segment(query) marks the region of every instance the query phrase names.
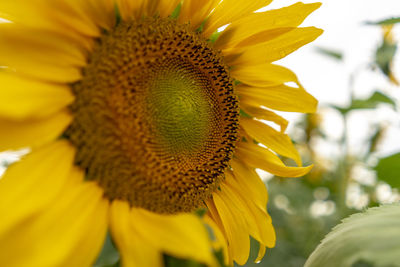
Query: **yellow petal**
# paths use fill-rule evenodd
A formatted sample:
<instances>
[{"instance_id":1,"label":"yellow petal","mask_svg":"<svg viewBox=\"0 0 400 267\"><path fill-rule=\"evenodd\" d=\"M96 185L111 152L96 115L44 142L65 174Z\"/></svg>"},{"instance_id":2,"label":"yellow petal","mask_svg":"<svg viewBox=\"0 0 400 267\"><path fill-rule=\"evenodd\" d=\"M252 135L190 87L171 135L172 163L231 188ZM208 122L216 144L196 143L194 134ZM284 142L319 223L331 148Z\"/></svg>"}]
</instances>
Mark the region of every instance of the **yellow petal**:
<instances>
[{"instance_id":1,"label":"yellow petal","mask_svg":"<svg viewBox=\"0 0 400 267\"><path fill-rule=\"evenodd\" d=\"M144 6L144 10L143 14L149 16L153 16L157 15L156 13L158 5L159 5L160 1L164 1L162 0L146 0L146 2Z\"/></svg>"},{"instance_id":2,"label":"yellow petal","mask_svg":"<svg viewBox=\"0 0 400 267\"><path fill-rule=\"evenodd\" d=\"M248 85L259 87L263 87L276 85L281 84L288 82L293 82L298 83L298 80L295 74L287 68L272 64L266 63L259 65L248 65L238 66L232 69L231 72L232 77L241 82Z\"/></svg>"},{"instance_id":3,"label":"yellow petal","mask_svg":"<svg viewBox=\"0 0 400 267\"><path fill-rule=\"evenodd\" d=\"M166 17L170 16L177 6L182 0L171 0L167 1L159 0L140 0L136 1L128 0L117 0L118 8L119 6L119 11L121 15L124 20L128 20L134 18L139 19L145 16L152 16L157 15L161 17Z\"/></svg>"},{"instance_id":4,"label":"yellow petal","mask_svg":"<svg viewBox=\"0 0 400 267\"><path fill-rule=\"evenodd\" d=\"M240 96L240 101L246 105L255 107L264 106L276 110L293 112L314 113L316 110L318 102L313 96L308 93L302 88L296 88L284 85L268 87L254 87L243 85L237 86L237 91Z\"/></svg>"},{"instance_id":5,"label":"yellow petal","mask_svg":"<svg viewBox=\"0 0 400 267\"><path fill-rule=\"evenodd\" d=\"M217 251L222 250L224 254L224 258L226 265L229 265L229 261L228 250L226 239L219 226L218 225L211 216L209 212L207 212L203 217L203 221L212 229L214 237L213 244L214 242L214 250Z\"/></svg>"},{"instance_id":6,"label":"yellow petal","mask_svg":"<svg viewBox=\"0 0 400 267\"><path fill-rule=\"evenodd\" d=\"M98 37L103 33L101 28L109 30L115 25L115 4L113 0L87 0L83 1L79 0L61 0L57 1L45 0L34 0L31 2L36 2L35 4L41 7L38 15L44 16L44 19L55 24L55 26L59 24L61 28L63 27L71 31L76 31L83 35L86 35L92 37Z\"/></svg>"},{"instance_id":7,"label":"yellow petal","mask_svg":"<svg viewBox=\"0 0 400 267\"><path fill-rule=\"evenodd\" d=\"M236 151L236 155L244 162L250 166L254 168L259 168L278 176L285 177L299 177L304 175L310 171L313 165L306 167L291 167L285 166L281 160L272 152L264 148L257 145L246 142L242 142L238 144Z\"/></svg>"},{"instance_id":8,"label":"yellow petal","mask_svg":"<svg viewBox=\"0 0 400 267\"><path fill-rule=\"evenodd\" d=\"M83 16L89 18L91 22L100 27L104 29L110 30L114 27L116 22L115 11L115 2L112 0L84 0L86 1L78 0L72 0L74 1L69 0L68 2L77 7L77 10L82 12Z\"/></svg>"},{"instance_id":9,"label":"yellow petal","mask_svg":"<svg viewBox=\"0 0 400 267\"><path fill-rule=\"evenodd\" d=\"M297 150L294 146L289 136L285 134L279 132L262 122L251 119L242 119L240 123L246 132L252 137L266 146L270 149L281 155L292 159L296 162L298 166L302 166L301 158Z\"/></svg>"},{"instance_id":10,"label":"yellow petal","mask_svg":"<svg viewBox=\"0 0 400 267\"><path fill-rule=\"evenodd\" d=\"M0 235L16 222L43 210L45 206L54 201L54 200L65 184L67 180L73 163L74 153L73 147L67 141L58 141L33 151L29 154L22 158L20 162L15 163L8 168L0 180L0 212L8 216L2 216L0 223Z\"/></svg>"},{"instance_id":11,"label":"yellow petal","mask_svg":"<svg viewBox=\"0 0 400 267\"><path fill-rule=\"evenodd\" d=\"M312 27L306 27L304 28L296 28L285 33L271 40L254 45L243 47L233 48L228 50L224 50L223 53L225 56L226 63L231 66L264 64L266 62L272 62L285 57L306 44L315 40L318 36L322 34L322 30Z\"/></svg>"},{"instance_id":12,"label":"yellow petal","mask_svg":"<svg viewBox=\"0 0 400 267\"><path fill-rule=\"evenodd\" d=\"M247 222L248 228L242 230L245 231L265 246L272 247L275 245L276 238L272 223L270 216L266 213L266 207L260 207L254 203L249 195L247 195L248 192L244 191L232 176L227 172L227 178L221 186L221 194L231 206L235 206L240 213Z\"/></svg>"},{"instance_id":13,"label":"yellow petal","mask_svg":"<svg viewBox=\"0 0 400 267\"><path fill-rule=\"evenodd\" d=\"M247 230L247 224L243 215L237 208L232 206L228 199L224 197L224 193L218 191L213 194L213 201L220 217L227 236L229 246L231 247L233 260L237 262L239 265L243 265L246 263L249 256L250 247L249 234Z\"/></svg>"},{"instance_id":14,"label":"yellow petal","mask_svg":"<svg viewBox=\"0 0 400 267\"><path fill-rule=\"evenodd\" d=\"M0 236L0 260L9 267L34 266L48 267L59 266L91 266L100 250L106 234L107 201L102 198L103 191L93 183L69 183L60 190L54 200L48 203L44 209L21 217L20 221L9 230ZM20 196L18 205L30 206L33 199ZM41 184L34 184L32 188L37 187L41 189L49 186L44 180ZM42 199L41 190L37 189L32 195ZM72 175L78 175L81 181L84 173L74 171ZM7 213L13 212L13 205L9 205ZM50 172L54 166L46 166ZM29 171L35 171L33 166ZM50 178L57 180L58 176ZM46 177L49 183L53 183ZM84 257L79 253L84 253ZM69 177L73 179L78 177Z\"/></svg>"},{"instance_id":15,"label":"yellow petal","mask_svg":"<svg viewBox=\"0 0 400 267\"><path fill-rule=\"evenodd\" d=\"M126 20L133 16L138 19L144 16L152 16L156 15L162 17L169 17L181 1L182 0L170 0L166 1L162 0L141 0L137 1L127 0L117 0L121 8L126 8L126 10L122 10L120 9L122 13L122 17Z\"/></svg>"},{"instance_id":16,"label":"yellow petal","mask_svg":"<svg viewBox=\"0 0 400 267\"><path fill-rule=\"evenodd\" d=\"M63 26L79 32L85 35L96 37L100 36L101 32L93 19L88 14L83 8L83 5L76 0L63 0L59 1L43 0L32 0L33 3L42 9L35 15L42 15L47 21L51 22L55 22L56 25L59 24L61 29ZM35 12L28 4L25 8L26 8L26 13L30 11ZM85 2L84 0L79 2ZM29 16L31 16L36 13L34 13Z\"/></svg>"},{"instance_id":17,"label":"yellow petal","mask_svg":"<svg viewBox=\"0 0 400 267\"><path fill-rule=\"evenodd\" d=\"M104 199L97 209L97 214L93 214L93 221L87 224L86 230L83 230L84 235L74 250L70 252L70 254L65 261L61 266L69 267L72 266L93 266L95 260L98 256L101 251L106 235L108 227L107 217L108 209L108 204Z\"/></svg>"},{"instance_id":18,"label":"yellow petal","mask_svg":"<svg viewBox=\"0 0 400 267\"><path fill-rule=\"evenodd\" d=\"M0 116L12 119L19 119L34 118L48 116L58 111L72 103L74 96L70 91L69 87L65 85L45 83L23 78L17 75L3 71L0 74L0 80L3 88L0 91Z\"/></svg>"},{"instance_id":19,"label":"yellow petal","mask_svg":"<svg viewBox=\"0 0 400 267\"><path fill-rule=\"evenodd\" d=\"M246 47L260 45L258 44L266 43L272 40L290 32L296 29L295 27L285 27L283 28L278 28L265 31L261 32L250 37L242 41L235 46L236 47L231 50L234 51L238 51L246 49ZM228 52L230 51L229 47L228 49L227 49L223 51Z\"/></svg>"},{"instance_id":20,"label":"yellow petal","mask_svg":"<svg viewBox=\"0 0 400 267\"><path fill-rule=\"evenodd\" d=\"M265 254L266 250L266 246L265 246L260 243L259 244L259 251L257 257L254 262L257 263L259 263L263 258Z\"/></svg>"},{"instance_id":21,"label":"yellow petal","mask_svg":"<svg viewBox=\"0 0 400 267\"><path fill-rule=\"evenodd\" d=\"M80 68L86 65L86 56L82 49L76 44L70 40L58 34L44 31L25 28L11 24L0 24L0 65L9 67L15 70L19 73L33 77L50 81L61 82L74 82L81 78Z\"/></svg>"},{"instance_id":22,"label":"yellow petal","mask_svg":"<svg viewBox=\"0 0 400 267\"><path fill-rule=\"evenodd\" d=\"M170 16L175 9L181 1L182 0L169 0L167 1L160 1L157 7L160 17L166 17Z\"/></svg>"},{"instance_id":23,"label":"yellow petal","mask_svg":"<svg viewBox=\"0 0 400 267\"><path fill-rule=\"evenodd\" d=\"M206 199L207 210L207 214L206 212L205 216L210 218L208 219L213 222L209 225L217 234L217 232L222 236L218 237L225 241L222 241L224 246L223 248L224 258L225 265L230 266L234 265L233 264L233 260L232 247L229 242L230 238L227 233L223 224L221 218L215 205L213 199L208 199L207 201ZM207 223L207 220L204 221Z\"/></svg>"},{"instance_id":24,"label":"yellow petal","mask_svg":"<svg viewBox=\"0 0 400 267\"><path fill-rule=\"evenodd\" d=\"M30 119L22 121L17 121L0 118L0 151L12 149L18 149L28 147L37 147L54 140L62 134L72 120L72 116L64 110L48 117L37 119Z\"/></svg>"},{"instance_id":25,"label":"yellow petal","mask_svg":"<svg viewBox=\"0 0 400 267\"><path fill-rule=\"evenodd\" d=\"M221 0L184 0L182 5L178 19L179 23L185 23L190 22L190 27L194 30L198 29L202 23L203 23L210 13Z\"/></svg>"},{"instance_id":26,"label":"yellow petal","mask_svg":"<svg viewBox=\"0 0 400 267\"><path fill-rule=\"evenodd\" d=\"M102 190L94 183L85 183L86 188L84 189L82 194L91 194L92 190L96 195L89 199L87 199L87 202L75 203L77 212L86 212L78 209L83 207L83 205L95 205L93 210L88 211L86 222L82 221L81 229L78 229L79 233L77 233L79 239L76 243L74 248L69 250L68 254L60 265L65 267L76 266L92 266L95 260L98 256L104 243L108 227L108 218L109 204L108 200L104 199ZM83 180L84 173L76 171L77 179L75 180ZM75 215L75 219L79 219L79 214Z\"/></svg>"},{"instance_id":27,"label":"yellow petal","mask_svg":"<svg viewBox=\"0 0 400 267\"><path fill-rule=\"evenodd\" d=\"M132 18L140 19L144 14L143 13L145 6L146 0L134 0L136 1L128 0L116 0L117 6L118 4L118 9L123 20L128 20Z\"/></svg>"},{"instance_id":28,"label":"yellow petal","mask_svg":"<svg viewBox=\"0 0 400 267\"><path fill-rule=\"evenodd\" d=\"M163 267L161 251L149 243L146 239L141 236L137 230L137 226L134 219L132 219L130 208L128 202L116 200L111 203L110 218L110 227L111 233L121 255L122 263L124 267Z\"/></svg>"},{"instance_id":29,"label":"yellow petal","mask_svg":"<svg viewBox=\"0 0 400 267\"><path fill-rule=\"evenodd\" d=\"M215 44L217 49L224 49L232 47L252 36L261 32L270 31L271 29L293 27L300 25L309 14L320 7L321 3L304 4L299 2L293 5L279 9L256 13L251 14L230 24L221 34L218 38Z\"/></svg>"},{"instance_id":30,"label":"yellow petal","mask_svg":"<svg viewBox=\"0 0 400 267\"><path fill-rule=\"evenodd\" d=\"M211 251L212 245L205 227L196 215L186 213L174 215L166 215L158 214L142 209L132 208L131 220L134 221L138 231L142 237L147 239L153 246L159 248L159 250L176 257L192 259L196 261L204 263L210 266L217 266L217 263Z\"/></svg>"},{"instance_id":31,"label":"yellow petal","mask_svg":"<svg viewBox=\"0 0 400 267\"><path fill-rule=\"evenodd\" d=\"M71 41L77 42L87 49L93 48L94 40L90 37L97 37L102 33L94 23L96 21L87 20L82 21L82 14L80 14L81 18L76 18L77 14L71 13L71 8L65 8L65 5L69 5L78 0L64 1L38 0L27 1L21 0L17 0L13 1L0 1L0 13L2 17L32 30L43 30L43 31L56 33L71 39ZM94 8L90 9L89 13L94 12L100 8L103 12L107 12L105 7L100 4L103 0L98 1L94 0L80 1L80 3L87 5L91 2L95 1L98 5ZM111 2L112 10L114 9L114 3L110 0L104 0L104 2ZM109 21L105 18L101 18L102 24L103 24ZM108 16L114 16L114 12L108 12ZM112 22L115 23L115 18Z\"/></svg>"},{"instance_id":32,"label":"yellow petal","mask_svg":"<svg viewBox=\"0 0 400 267\"><path fill-rule=\"evenodd\" d=\"M80 34L91 36L99 36L101 33L95 22L82 7L77 0L61 0L57 1L45 0L33 0L29 1L21 0L15 0L11 1L0 1L0 9L6 18L19 24L38 29L44 29L59 32L70 32L74 31Z\"/></svg>"},{"instance_id":33,"label":"yellow petal","mask_svg":"<svg viewBox=\"0 0 400 267\"><path fill-rule=\"evenodd\" d=\"M249 106L242 102L240 104L241 109L249 115L255 118L274 122L275 123L279 126L280 126L280 130L282 133L286 131L288 125L288 121L282 117L271 111L260 107L255 107Z\"/></svg>"},{"instance_id":34,"label":"yellow petal","mask_svg":"<svg viewBox=\"0 0 400 267\"><path fill-rule=\"evenodd\" d=\"M237 181L244 190L248 192L252 196L252 200L260 207L266 207L268 199L268 193L265 185L254 169L250 168L245 164L236 158L235 158L230 162L233 169L234 176Z\"/></svg>"},{"instance_id":35,"label":"yellow petal","mask_svg":"<svg viewBox=\"0 0 400 267\"><path fill-rule=\"evenodd\" d=\"M224 0L216 7L209 17L204 26L204 30L203 32L204 36L208 37L220 27L232 22L242 17L251 13L256 10L268 5L273 0L254 0L250 1L246 0Z\"/></svg>"}]
</instances>

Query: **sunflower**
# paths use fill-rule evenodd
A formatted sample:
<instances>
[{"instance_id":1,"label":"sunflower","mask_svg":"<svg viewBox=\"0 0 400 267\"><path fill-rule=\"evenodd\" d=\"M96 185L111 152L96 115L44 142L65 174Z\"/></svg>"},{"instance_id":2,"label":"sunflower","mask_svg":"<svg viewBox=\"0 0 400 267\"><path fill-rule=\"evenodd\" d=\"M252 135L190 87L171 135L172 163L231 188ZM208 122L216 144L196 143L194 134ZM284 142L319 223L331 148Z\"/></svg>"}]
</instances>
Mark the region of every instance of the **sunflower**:
<instances>
[{"instance_id":1,"label":"sunflower","mask_svg":"<svg viewBox=\"0 0 400 267\"><path fill-rule=\"evenodd\" d=\"M0 2L0 16L12 22L0 24L0 82L0 151L30 147L30 153L8 168L0 182L0 262L7 266L90 266L98 256L108 231L119 250L123 266L163 266L163 254L199 261L213 267L218 265L212 250L222 250L226 264L244 264L249 256L249 235L261 244L257 261L263 257L266 247L274 247L275 233L266 209L267 199L266 188L254 169L259 168L281 177L298 177L308 172L312 166L303 167L299 155L285 131L288 121L271 111L315 112L317 101L305 91L294 74L289 69L270 63L282 58L318 37L322 31L313 27L298 28L299 24L321 4L298 3L282 9L253 13L272 2L268 0L55 0L15 0ZM293 159L297 166L286 166L276 154ZM270 121L278 126L273 128L259 120Z\"/></svg>"}]
</instances>

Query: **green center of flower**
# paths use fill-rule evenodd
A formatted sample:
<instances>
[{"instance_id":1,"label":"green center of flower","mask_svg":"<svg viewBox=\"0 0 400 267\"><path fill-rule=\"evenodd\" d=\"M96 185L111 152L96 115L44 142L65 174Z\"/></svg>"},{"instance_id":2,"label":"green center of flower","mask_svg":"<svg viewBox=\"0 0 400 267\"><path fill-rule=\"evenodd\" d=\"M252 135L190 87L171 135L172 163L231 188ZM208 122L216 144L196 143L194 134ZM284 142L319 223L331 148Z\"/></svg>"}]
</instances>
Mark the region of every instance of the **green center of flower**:
<instances>
[{"instance_id":1,"label":"green center of flower","mask_svg":"<svg viewBox=\"0 0 400 267\"><path fill-rule=\"evenodd\" d=\"M228 71L219 54L197 33L192 32L187 25L179 25L173 19L147 18L138 21L122 22L112 32L105 34L99 41L92 53L88 64L83 70L83 80L71 86L77 100L70 106L75 119L64 134L77 148L75 163L86 171L87 179L96 181L103 189L106 197L111 200L118 199L128 201L131 206L139 207L160 213L171 213L192 211L202 206L205 200L217 189L232 156L237 137L239 113L237 100Z\"/></svg>"},{"instance_id":2,"label":"green center of flower","mask_svg":"<svg viewBox=\"0 0 400 267\"><path fill-rule=\"evenodd\" d=\"M155 127L155 134L160 141L171 154L186 153L190 153L196 151L202 147L207 139L213 113L212 107L215 103L207 94L203 88L207 88L207 79L188 66L183 67L175 66L171 66L176 69L167 69L154 78L149 88L147 103L149 114L149 118Z\"/></svg>"}]
</instances>

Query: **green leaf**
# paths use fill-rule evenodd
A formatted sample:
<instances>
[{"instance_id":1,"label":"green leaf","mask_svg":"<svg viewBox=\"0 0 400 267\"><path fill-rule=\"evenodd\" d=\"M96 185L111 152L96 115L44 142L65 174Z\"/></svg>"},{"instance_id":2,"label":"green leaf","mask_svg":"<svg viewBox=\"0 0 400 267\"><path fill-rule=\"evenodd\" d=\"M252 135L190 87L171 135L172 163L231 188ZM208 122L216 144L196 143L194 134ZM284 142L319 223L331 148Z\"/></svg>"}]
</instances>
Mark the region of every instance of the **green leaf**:
<instances>
[{"instance_id":1,"label":"green leaf","mask_svg":"<svg viewBox=\"0 0 400 267\"><path fill-rule=\"evenodd\" d=\"M394 43L389 43L386 41L384 41L381 46L378 47L376 53L375 58L375 62L378 66L381 71L387 76L389 77L390 73L390 65L393 60L394 57L397 49L397 45Z\"/></svg>"},{"instance_id":2,"label":"green leaf","mask_svg":"<svg viewBox=\"0 0 400 267\"><path fill-rule=\"evenodd\" d=\"M181 10L182 4L183 3L179 3L173 12L172 11L171 18L176 19L178 18Z\"/></svg>"},{"instance_id":3,"label":"green leaf","mask_svg":"<svg viewBox=\"0 0 400 267\"><path fill-rule=\"evenodd\" d=\"M195 211L196 215L200 217L201 218L206 214L207 210L208 209L203 208L199 208L201 209L198 209Z\"/></svg>"},{"instance_id":4,"label":"green leaf","mask_svg":"<svg viewBox=\"0 0 400 267\"><path fill-rule=\"evenodd\" d=\"M382 103L391 105L391 106L395 107L395 102L391 98L381 92L375 91L372 96L367 99L362 100L356 99L353 100L351 105L351 109L371 109L376 107L377 105Z\"/></svg>"},{"instance_id":5,"label":"green leaf","mask_svg":"<svg viewBox=\"0 0 400 267\"><path fill-rule=\"evenodd\" d=\"M365 99L353 99L349 107L345 108L343 108L333 105L331 107L336 109L343 114L347 114L349 111L359 109L371 109L375 108L380 104L386 104L390 105L395 108L396 104L393 99L392 99L386 95L380 92L376 91L369 98Z\"/></svg>"},{"instance_id":6,"label":"green leaf","mask_svg":"<svg viewBox=\"0 0 400 267\"><path fill-rule=\"evenodd\" d=\"M224 257L222 249L220 250L214 252L214 253L220 265L220 267L227 267L224 262Z\"/></svg>"},{"instance_id":7,"label":"green leaf","mask_svg":"<svg viewBox=\"0 0 400 267\"><path fill-rule=\"evenodd\" d=\"M120 261L116 262L115 264L103 266L106 267L121 267L121 265Z\"/></svg>"},{"instance_id":8,"label":"green leaf","mask_svg":"<svg viewBox=\"0 0 400 267\"><path fill-rule=\"evenodd\" d=\"M164 263L165 267L206 267L205 265L192 260L183 259L179 259L168 255L164 255Z\"/></svg>"},{"instance_id":9,"label":"green leaf","mask_svg":"<svg viewBox=\"0 0 400 267\"><path fill-rule=\"evenodd\" d=\"M122 20L121 14L119 8L117 4L115 3L114 5L114 9L116 21L116 25L119 25Z\"/></svg>"},{"instance_id":10,"label":"green leaf","mask_svg":"<svg viewBox=\"0 0 400 267\"><path fill-rule=\"evenodd\" d=\"M240 109L240 116L244 118L251 118L253 117L244 111L245 110Z\"/></svg>"},{"instance_id":11,"label":"green leaf","mask_svg":"<svg viewBox=\"0 0 400 267\"><path fill-rule=\"evenodd\" d=\"M400 205L398 204L385 205L377 208L369 208L366 212L354 214L345 219L328 234L307 260L305 267L335 267L339 266L344 267L349 267L358 262L367 262L377 267L399 266L400 244Z\"/></svg>"},{"instance_id":12,"label":"green leaf","mask_svg":"<svg viewBox=\"0 0 400 267\"><path fill-rule=\"evenodd\" d=\"M359 261L353 264L351 267L374 267L373 265L369 263L362 260L360 261Z\"/></svg>"},{"instance_id":13,"label":"green leaf","mask_svg":"<svg viewBox=\"0 0 400 267\"><path fill-rule=\"evenodd\" d=\"M384 128L381 126L377 126L375 129L374 133L371 136L369 142L369 146L368 153L371 154L371 153L376 151L377 147L381 140L385 131L384 132Z\"/></svg>"},{"instance_id":14,"label":"green leaf","mask_svg":"<svg viewBox=\"0 0 400 267\"><path fill-rule=\"evenodd\" d=\"M375 168L379 180L384 181L393 187L398 188L400 188L400 153L397 153L384 158L381 158Z\"/></svg>"},{"instance_id":15,"label":"green leaf","mask_svg":"<svg viewBox=\"0 0 400 267\"><path fill-rule=\"evenodd\" d=\"M330 107L337 110L342 114L344 115L348 113L351 109L349 108L343 108L336 105L329 105L329 107Z\"/></svg>"},{"instance_id":16,"label":"green leaf","mask_svg":"<svg viewBox=\"0 0 400 267\"><path fill-rule=\"evenodd\" d=\"M341 52L332 50L330 49L319 47L317 47L317 52L324 55L332 58L338 60L342 60L343 58L343 54Z\"/></svg>"},{"instance_id":17,"label":"green leaf","mask_svg":"<svg viewBox=\"0 0 400 267\"><path fill-rule=\"evenodd\" d=\"M110 234L108 233L101 252L96 262L93 267L115 267L119 266L119 260L120 258L118 250L115 247L112 241Z\"/></svg>"},{"instance_id":18,"label":"green leaf","mask_svg":"<svg viewBox=\"0 0 400 267\"><path fill-rule=\"evenodd\" d=\"M218 38L221 34L222 32L215 31L209 38L209 42L211 43L215 43Z\"/></svg>"},{"instance_id":19,"label":"green leaf","mask_svg":"<svg viewBox=\"0 0 400 267\"><path fill-rule=\"evenodd\" d=\"M400 17L392 17L394 18L390 18L374 22L366 22L366 24L371 25L391 25L393 24L400 23Z\"/></svg>"}]
</instances>

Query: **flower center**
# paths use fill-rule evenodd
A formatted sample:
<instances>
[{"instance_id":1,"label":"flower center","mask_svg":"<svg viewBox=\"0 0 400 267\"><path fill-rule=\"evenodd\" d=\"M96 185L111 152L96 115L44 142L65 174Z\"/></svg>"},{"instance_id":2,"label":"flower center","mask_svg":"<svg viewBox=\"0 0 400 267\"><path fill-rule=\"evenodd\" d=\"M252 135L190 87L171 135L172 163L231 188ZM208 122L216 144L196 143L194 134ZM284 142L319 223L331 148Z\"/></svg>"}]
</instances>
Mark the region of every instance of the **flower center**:
<instances>
[{"instance_id":1,"label":"flower center","mask_svg":"<svg viewBox=\"0 0 400 267\"><path fill-rule=\"evenodd\" d=\"M105 195L109 200L119 199L128 201L132 206L144 208L159 213L171 213L192 211L203 206L203 202L217 189L231 158L237 137L239 113L237 99L234 93L232 81L220 55L197 33L192 32L187 25L179 25L174 19L146 18L139 21L122 22L112 32L105 34L99 41L91 55L89 63L83 70L83 79L71 87L77 99L70 107L75 119L64 134L77 148L75 163L86 171L87 179L96 181L104 190Z\"/></svg>"}]
</instances>

